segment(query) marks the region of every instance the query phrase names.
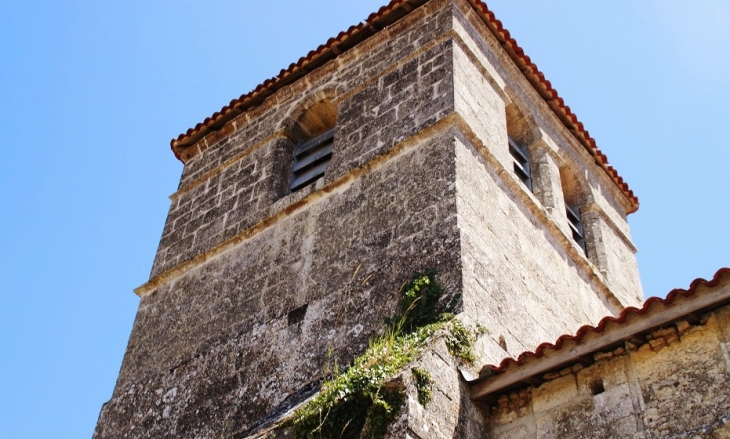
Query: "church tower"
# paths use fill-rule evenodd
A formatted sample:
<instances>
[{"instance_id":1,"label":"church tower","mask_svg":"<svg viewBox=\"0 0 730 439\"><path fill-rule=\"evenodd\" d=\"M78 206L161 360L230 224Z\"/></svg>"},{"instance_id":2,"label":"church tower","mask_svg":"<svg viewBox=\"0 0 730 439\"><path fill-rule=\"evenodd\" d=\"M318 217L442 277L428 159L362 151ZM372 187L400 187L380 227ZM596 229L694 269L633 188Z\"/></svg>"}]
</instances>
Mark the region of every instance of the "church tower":
<instances>
[{"instance_id":1,"label":"church tower","mask_svg":"<svg viewBox=\"0 0 730 439\"><path fill-rule=\"evenodd\" d=\"M141 302L113 396L103 407L94 438L212 438L250 436L317 391L328 357L345 364L361 353L398 305L400 288L416 272L434 270L449 299L455 299L457 318L468 328L485 328L475 342L476 365L500 361L643 301L627 216L638 208L638 200L597 147L595 142L522 50L480 0L394 0L363 23L349 29L173 141L171 150L185 164L178 190L174 194L149 281L136 290ZM469 398L459 397L457 379L452 403L473 419ZM455 377L456 369L431 363L432 374Z\"/></svg>"}]
</instances>

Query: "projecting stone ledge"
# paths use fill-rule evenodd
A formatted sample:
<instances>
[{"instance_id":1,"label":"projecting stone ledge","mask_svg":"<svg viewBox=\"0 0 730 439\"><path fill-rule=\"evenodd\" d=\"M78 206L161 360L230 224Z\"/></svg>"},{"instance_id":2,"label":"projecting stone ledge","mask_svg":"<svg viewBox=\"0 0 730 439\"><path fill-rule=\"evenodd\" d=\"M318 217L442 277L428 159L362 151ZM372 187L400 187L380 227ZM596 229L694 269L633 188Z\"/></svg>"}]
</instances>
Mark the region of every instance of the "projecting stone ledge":
<instances>
[{"instance_id":1,"label":"projecting stone ledge","mask_svg":"<svg viewBox=\"0 0 730 439\"><path fill-rule=\"evenodd\" d=\"M445 340L445 334L441 333L434 336L420 355L384 384L384 388L395 388L402 392L405 398L402 406L395 416L393 421L387 425L386 438L435 438L439 437L458 438L481 438L488 437L488 422L487 413L482 404L469 400L469 390L462 371L474 368L456 358L449 349ZM294 437L293 423L298 411L317 395L312 395L309 399L296 406L274 414L269 418L266 425L262 425L244 435L246 439L277 439ZM357 434L343 437L361 437ZM423 394L429 394L428 398L424 398Z\"/></svg>"}]
</instances>

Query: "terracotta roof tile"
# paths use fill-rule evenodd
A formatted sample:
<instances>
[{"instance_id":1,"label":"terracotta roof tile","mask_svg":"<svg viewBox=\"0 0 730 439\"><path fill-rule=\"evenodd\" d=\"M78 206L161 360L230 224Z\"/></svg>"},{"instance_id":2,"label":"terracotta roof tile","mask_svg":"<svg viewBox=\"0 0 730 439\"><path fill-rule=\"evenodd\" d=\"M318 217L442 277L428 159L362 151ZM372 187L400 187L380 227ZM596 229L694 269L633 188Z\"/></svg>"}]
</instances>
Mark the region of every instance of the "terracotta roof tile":
<instances>
[{"instance_id":1,"label":"terracotta roof tile","mask_svg":"<svg viewBox=\"0 0 730 439\"><path fill-rule=\"evenodd\" d=\"M548 351L552 352L559 351L568 341L579 342L589 333L602 333L610 323L624 324L631 315L645 315L652 306L657 303L668 305L672 304L678 297L692 297L699 286L713 287L718 285L724 276L730 276L730 268L722 268L717 271L712 279L708 281L701 278L695 279L690 285L688 289L675 289L669 292L665 298L653 297L646 300L641 308L629 307L624 309L618 317L608 316L604 318L595 326L586 325L582 327L574 334L566 334L559 337L555 343L542 343L533 351L527 351L514 358L506 358L498 365L487 365L491 370L497 374L505 372L509 368L522 365L536 358L540 358Z\"/></svg>"},{"instance_id":2,"label":"terracotta roof tile","mask_svg":"<svg viewBox=\"0 0 730 439\"><path fill-rule=\"evenodd\" d=\"M393 0L369 16L365 22L351 27L304 56L274 77L265 81L250 92L232 100L229 104L203 121L171 141L171 147L177 158L182 160L181 152L204 137L208 132L218 129L229 120L246 110L262 103L265 98L280 88L294 81L325 62L335 58L364 40L377 33L384 27L426 2L422 0ZM489 29L502 45L511 58L565 126L570 130L630 201L632 207L628 213L632 213L639 209L639 201L627 184L612 166L608 164L607 158L597 147L595 141L545 77L482 0L468 0L478 13Z\"/></svg>"}]
</instances>

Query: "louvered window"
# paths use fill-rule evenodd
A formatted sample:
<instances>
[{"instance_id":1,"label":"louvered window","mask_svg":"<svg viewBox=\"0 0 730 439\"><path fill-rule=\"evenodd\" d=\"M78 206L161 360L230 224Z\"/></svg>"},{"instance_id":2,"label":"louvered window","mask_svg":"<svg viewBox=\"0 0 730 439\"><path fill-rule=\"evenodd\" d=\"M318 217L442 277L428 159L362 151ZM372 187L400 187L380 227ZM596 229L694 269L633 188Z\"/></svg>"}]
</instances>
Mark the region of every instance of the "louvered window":
<instances>
[{"instance_id":1,"label":"louvered window","mask_svg":"<svg viewBox=\"0 0 730 439\"><path fill-rule=\"evenodd\" d=\"M585 251L585 242L583 229L579 209L576 207L571 207L566 205L566 212L569 223L572 233L573 239L578 243L581 248Z\"/></svg>"},{"instance_id":2,"label":"louvered window","mask_svg":"<svg viewBox=\"0 0 730 439\"><path fill-rule=\"evenodd\" d=\"M324 175L327 166L331 159L334 134L334 128L310 140L300 144L296 147L294 155L294 162L292 170L292 178L290 188L291 192L295 192Z\"/></svg>"},{"instance_id":3,"label":"louvered window","mask_svg":"<svg viewBox=\"0 0 730 439\"><path fill-rule=\"evenodd\" d=\"M513 158L513 164L514 172L523 183L532 191L532 185L529 165L529 161L526 147L522 146L518 144L509 137L509 151Z\"/></svg>"}]
</instances>

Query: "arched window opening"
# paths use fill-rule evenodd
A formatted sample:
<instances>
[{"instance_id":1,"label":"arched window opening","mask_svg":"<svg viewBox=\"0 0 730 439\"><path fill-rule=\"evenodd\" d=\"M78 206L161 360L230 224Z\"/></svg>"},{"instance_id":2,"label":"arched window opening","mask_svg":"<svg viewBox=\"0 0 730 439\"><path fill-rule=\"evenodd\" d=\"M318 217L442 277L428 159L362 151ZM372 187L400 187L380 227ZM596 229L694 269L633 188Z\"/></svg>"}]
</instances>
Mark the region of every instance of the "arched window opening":
<instances>
[{"instance_id":1,"label":"arched window opening","mask_svg":"<svg viewBox=\"0 0 730 439\"><path fill-rule=\"evenodd\" d=\"M585 203L585 193L577 176L573 171L566 166L560 167L560 175L563 194L565 203L566 215L573 239L586 253L585 237L580 209Z\"/></svg>"},{"instance_id":2,"label":"arched window opening","mask_svg":"<svg viewBox=\"0 0 730 439\"><path fill-rule=\"evenodd\" d=\"M526 187L532 191L532 181L528 155L526 146L518 144L513 139L509 138L509 150L513 160L513 171Z\"/></svg>"},{"instance_id":3,"label":"arched window opening","mask_svg":"<svg viewBox=\"0 0 730 439\"><path fill-rule=\"evenodd\" d=\"M305 187L323 176L331 159L334 140L334 129L336 118L336 106L330 102L322 101L312 106L303 112L297 120L295 133L301 140L295 148L290 188L290 192L294 192Z\"/></svg>"},{"instance_id":4,"label":"arched window opening","mask_svg":"<svg viewBox=\"0 0 730 439\"><path fill-rule=\"evenodd\" d=\"M513 103L506 107L506 116L508 136L508 148L513 160L513 171L520 181L531 191L533 190L529 156L527 146L533 139L531 125L527 119Z\"/></svg>"}]
</instances>

